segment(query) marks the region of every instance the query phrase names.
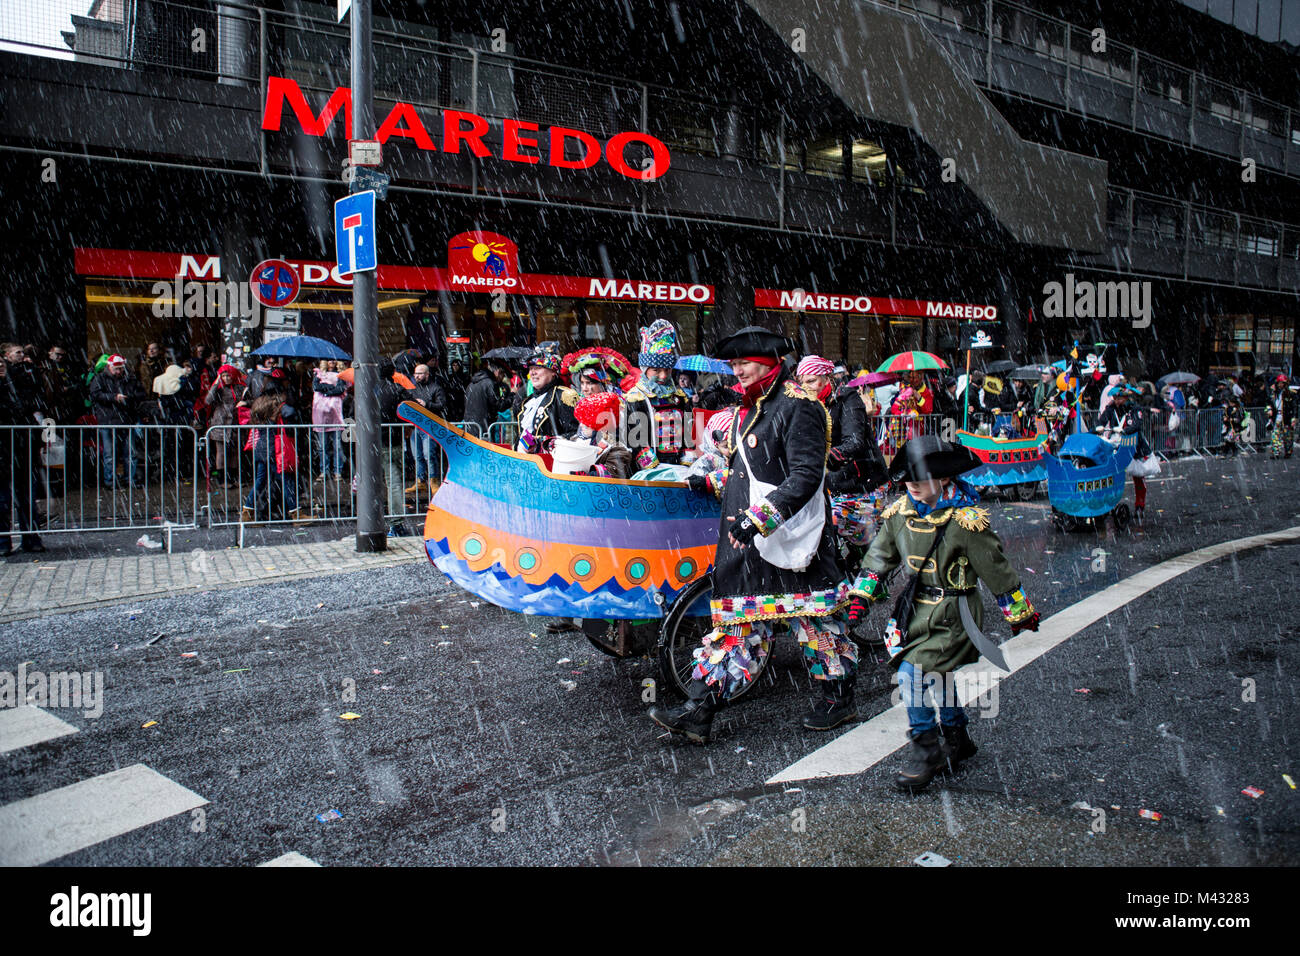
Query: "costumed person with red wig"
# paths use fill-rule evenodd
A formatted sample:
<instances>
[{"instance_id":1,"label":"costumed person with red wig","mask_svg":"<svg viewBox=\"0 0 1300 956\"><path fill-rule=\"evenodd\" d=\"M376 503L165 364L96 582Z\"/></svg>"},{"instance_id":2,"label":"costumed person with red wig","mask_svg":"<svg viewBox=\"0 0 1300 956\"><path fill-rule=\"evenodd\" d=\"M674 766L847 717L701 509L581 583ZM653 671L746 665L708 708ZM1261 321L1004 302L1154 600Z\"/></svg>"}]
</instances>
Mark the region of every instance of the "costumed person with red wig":
<instances>
[{"instance_id":1,"label":"costumed person with red wig","mask_svg":"<svg viewBox=\"0 0 1300 956\"><path fill-rule=\"evenodd\" d=\"M751 325L720 341L712 355L730 361L743 393L725 440L718 445L731 450L728 467L687 480L694 491L716 494L722 502L710 611L712 627L696 650L687 703L673 708L657 704L648 714L655 723L698 744L709 742L715 713L756 677L778 624L794 633L818 695L802 726L826 731L856 717L853 693L857 670L857 646L848 638L842 612L849 593L824 486L832 423L826 409L793 380L794 367L781 362L795 347L793 340Z\"/></svg>"}]
</instances>

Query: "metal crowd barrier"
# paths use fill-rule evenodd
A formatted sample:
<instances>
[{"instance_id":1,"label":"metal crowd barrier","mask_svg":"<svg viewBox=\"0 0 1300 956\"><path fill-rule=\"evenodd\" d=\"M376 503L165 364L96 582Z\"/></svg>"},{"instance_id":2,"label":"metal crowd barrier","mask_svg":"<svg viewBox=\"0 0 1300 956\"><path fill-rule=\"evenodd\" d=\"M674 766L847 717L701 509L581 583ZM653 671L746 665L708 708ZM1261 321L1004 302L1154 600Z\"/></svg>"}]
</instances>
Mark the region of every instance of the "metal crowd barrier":
<instances>
[{"instance_id":1,"label":"metal crowd barrier","mask_svg":"<svg viewBox=\"0 0 1300 956\"><path fill-rule=\"evenodd\" d=\"M210 427L205 436L203 479L206 489L208 526L303 524L318 521L345 521L356 519L355 425L349 422L343 426L291 425L231 425ZM446 470L446 457L439 445L410 425L399 423L382 424L380 457L385 519L391 521L423 517L432 494ZM296 464L293 469L278 470L276 448L268 454L259 447L269 434L273 445L291 445ZM453 423L474 435L481 434L476 422ZM223 460L227 467L217 472L216 465Z\"/></svg>"},{"instance_id":2,"label":"metal crowd barrier","mask_svg":"<svg viewBox=\"0 0 1300 956\"><path fill-rule=\"evenodd\" d=\"M520 433L520 426L518 422L510 421L500 421L490 425L488 432L488 441L497 444L513 449L517 445Z\"/></svg>"},{"instance_id":3,"label":"metal crowd barrier","mask_svg":"<svg viewBox=\"0 0 1300 956\"><path fill-rule=\"evenodd\" d=\"M114 530L156 530L166 535L173 526L195 526L200 516L196 478L199 439L193 427L174 425L60 425L52 422L42 425L0 427L0 506L15 532L28 531L44 535Z\"/></svg>"}]
</instances>

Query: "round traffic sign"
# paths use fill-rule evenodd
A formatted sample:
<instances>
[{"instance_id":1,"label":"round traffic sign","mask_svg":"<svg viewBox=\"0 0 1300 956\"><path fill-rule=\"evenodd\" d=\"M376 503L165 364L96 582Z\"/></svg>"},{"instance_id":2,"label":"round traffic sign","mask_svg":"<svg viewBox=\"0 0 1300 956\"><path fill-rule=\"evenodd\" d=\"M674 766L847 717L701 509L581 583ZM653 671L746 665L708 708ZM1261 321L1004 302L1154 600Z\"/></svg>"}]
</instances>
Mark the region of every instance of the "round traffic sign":
<instances>
[{"instance_id":1,"label":"round traffic sign","mask_svg":"<svg viewBox=\"0 0 1300 956\"><path fill-rule=\"evenodd\" d=\"M259 262L253 269L249 280L253 295L265 307L280 308L294 302L300 290L300 280L297 273L287 261L279 259L269 259Z\"/></svg>"}]
</instances>

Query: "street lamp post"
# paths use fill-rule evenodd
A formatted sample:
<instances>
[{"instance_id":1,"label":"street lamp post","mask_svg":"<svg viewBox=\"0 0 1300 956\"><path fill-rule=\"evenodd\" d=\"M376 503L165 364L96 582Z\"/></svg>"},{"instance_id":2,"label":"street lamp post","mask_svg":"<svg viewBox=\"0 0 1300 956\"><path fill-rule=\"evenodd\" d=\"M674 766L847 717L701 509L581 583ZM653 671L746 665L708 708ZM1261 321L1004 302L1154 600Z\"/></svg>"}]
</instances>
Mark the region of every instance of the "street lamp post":
<instances>
[{"instance_id":1,"label":"street lamp post","mask_svg":"<svg viewBox=\"0 0 1300 956\"><path fill-rule=\"evenodd\" d=\"M355 394L356 448L355 466L358 474L356 552L385 551L387 546L381 480L381 430L377 400L378 361L377 270L353 273L353 344L357 365L354 381ZM351 7L351 64L353 139L373 140L376 129L373 102L372 0L353 0Z\"/></svg>"}]
</instances>

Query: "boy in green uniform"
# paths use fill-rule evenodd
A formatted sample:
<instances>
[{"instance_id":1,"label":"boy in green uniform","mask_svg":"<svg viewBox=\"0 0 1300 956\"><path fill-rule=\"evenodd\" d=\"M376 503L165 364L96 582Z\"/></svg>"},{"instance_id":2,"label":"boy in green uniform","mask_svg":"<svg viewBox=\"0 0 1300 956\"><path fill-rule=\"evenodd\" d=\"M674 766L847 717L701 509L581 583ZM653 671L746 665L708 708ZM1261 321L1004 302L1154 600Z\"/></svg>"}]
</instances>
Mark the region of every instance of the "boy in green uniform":
<instances>
[{"instance_id":1,"label":"boy in green uniform","mask_svg":"<svg viewBox=\"0 0 1300 956\"><path fill-rule=\"evenodd\" d=\"M921 789L941 770L954 768L977 751L966 729L967 717L956 698L949 673L979 658L980 652L973 640L989 647L979 630L984 609L977 590L980 579L991 589L1014 633L1038 629L1039 615L1021 591L1018 574L1004 556L1000 540L990 527L988 510L976 506L980 498L971 486L957 477L981 463L968 449L928 435L906 441L891 464L891 480L906 482L907 492L882 513L882 523L851 589L850 624L864 619L869 606L888 597L885 578L904 562L907 574L918 575L912 608L901 600L886 628L885 638L909 720L911 748L895 783L905 790ZM938 723L934 716L933 688L942 689Z\"/></svg>"}]
</instances>

